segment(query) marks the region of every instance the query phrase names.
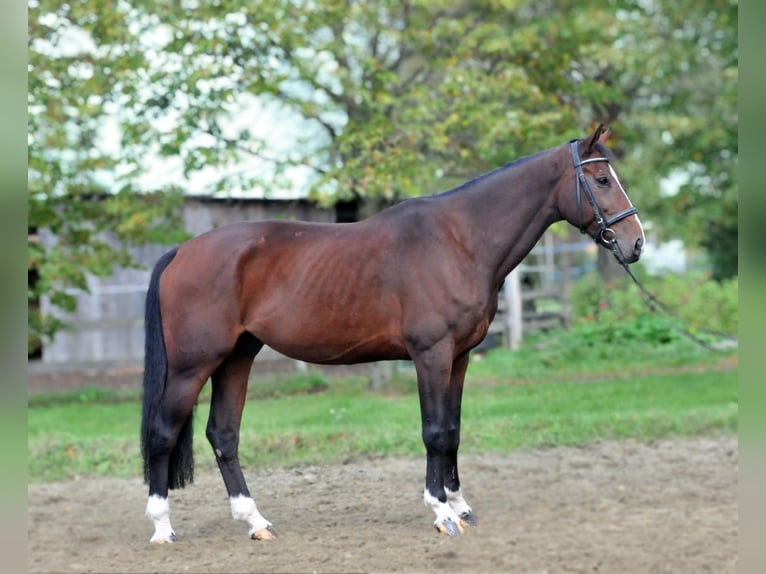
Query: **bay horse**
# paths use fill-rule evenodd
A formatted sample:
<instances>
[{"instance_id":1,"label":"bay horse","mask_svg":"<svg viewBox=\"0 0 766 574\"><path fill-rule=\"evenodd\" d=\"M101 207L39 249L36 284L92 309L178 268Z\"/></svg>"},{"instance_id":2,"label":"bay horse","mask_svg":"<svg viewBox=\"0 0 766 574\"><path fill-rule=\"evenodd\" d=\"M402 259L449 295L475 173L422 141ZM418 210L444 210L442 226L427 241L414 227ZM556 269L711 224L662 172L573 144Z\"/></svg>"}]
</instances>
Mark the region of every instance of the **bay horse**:
<instances>
[{"instance_id":1,"label":"bay horse","mask_svg":"<svg viewBox=\"0 0 766 574\"><path fill-rule=\"evenodd\" d=\"M552 223L564 218L627 264L639 260L645 238L638 216L611 166L605 142L607 132L601 124L592 135L512 162L442 194L406 200L356 223L317 223L290 221L256 221L231 224L195 237L161 256L153 271L147 293L145 316L146 343L141 440L145 479L149 486L146 514L155 526L152 543L167 543L176 539L169 517L168 490L183 487L193 479L192 412L203 384L212 379L211 405L206 432L228 493L233 518L247 522L251 539L275 539L274 526L261 515L248 489L238 458L239 430L252 361L264 344L293 359L320 364L348 364L384 360L412 360L416 369L426 461L424 503L435 512L434 528L453 537L478 520L463 496L457 469L462 392L470 350L482 341L495 314L499 287Z\"/></svg>"}]
</instances>

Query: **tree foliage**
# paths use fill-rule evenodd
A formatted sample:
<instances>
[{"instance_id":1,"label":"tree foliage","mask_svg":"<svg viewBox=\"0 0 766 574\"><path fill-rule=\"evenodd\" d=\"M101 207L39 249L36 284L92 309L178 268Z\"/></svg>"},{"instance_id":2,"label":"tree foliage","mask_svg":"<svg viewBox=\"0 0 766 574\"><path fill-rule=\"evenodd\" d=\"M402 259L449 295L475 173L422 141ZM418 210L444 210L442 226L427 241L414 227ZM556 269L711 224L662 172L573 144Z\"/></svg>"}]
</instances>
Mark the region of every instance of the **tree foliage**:
<instances>
[{"instance_id":1,"label":"tree foliage","mask_svg":"<svg viewBox=\"0 0 766 574\"><path fill-rule=\"evenodd\" d=\"M641 186L641 206L655 225L654 231L659 238L677 237L708 252L715 278L723 279L737 275L738 137L737 93L738 79L738 43L737 26L738 4L736 0L684 0L677 2L657 2L646 14L647 25L636 32L635 42L644 46L643 68L646 72L645 86L639 91L631 109L620 116L620 125L636 152L631 155L630 179ZM671 185L660 186L663 177Z\"/></svg>"},{"instance_id":2,"label":"tree foliage","mask_svg":"<svg viewBox=\"0 0 766 574\"><path fill-rule=\"evenodd\" d=\"M87 290L87 272L104 277L116 266L134 265L128 246L147 242L170 243L183 237L177 210L181 196L172 190L159 193L139 189L131 177L138 169L137 161L128 159L104 141L104 124L113 121L117 110L136 90L135 75L147 65L140 46L140 37L136 32L125 28L121 13L108 3L94 2L32 2L30 6L29 24L28 87L29 130L28 155L28 223L31 233L28 245L29 291L29 351L33 352L43 337L51 337L64 323L52 314L43 315L36 302L44 293L53 305L64 311L74 311L76 290ZM47 232L54 238L53 242L38 241L37 231ZM107 233L121 242L119 247L107 239Z\"/></svg>"},{"instance_id":3,"label":"tree foliage","mask_svg":"<svg viewBox=\"0 0 766 574\"><path fill-rule=\"evenodd\" d=\"M343 0L195 1L166 2L73 0L65 4L36 0L30 7L30 202L49 217L39 222L98 231L101 220L109 227L126 225L146 240L155 215L169 216L163 194L136 196L136 180L151 154L179 162L189 181L211 166L221 169L208 191L227 193L234 189L281 190L302 173L302 191L322 203L358 198L375 206L443 189L521 156L579 137L598 120L612 124L616 138L612 143L633 198L658 236L676 236L715 252L721 244L709 231L736 234L737 164L737 1L733 0L579 0L522 1L518 0ZM117 194L93 207L70 207L96 186L98 173L117 173ZM120 132L119 153L105 153L98 139L104 121L114 121ZM67 55L57 43L67 30L76 30L89 40L89 49ZM683 184L672 194L660 194L660 183L670 175ZM277 141L272 127L281 120L290 134L288 146ZM71 248L77 241L64 235L60 245ZM90 270L91 261L80 260L74 266ZM58 209L70 210L66 218L51 215ZM254 170L239 167L259 159ZM120 201L120 210L106 207Z\"/></svg>"},{"instance_id":4,"label":"tree foliage","mask_svg":"<svg viewBox=\"0 0 766 574\"><path fill-rule=\"evenodd\" d=\"M626 161L627 180L641 183L635 199L660 234L677 236L712 249L706 238L709 227L736 228L737 86L737 1L725 0L682 0L674 3L644 0L522 2L518 0L357 2L345 1L301 2L292 0L246 3L233 1L192 4L185 10L157 10L151 15L173 37L157 51L153 84L159 92L137 103L135 112L140 126L169 112L178 120L163 135L163 153L182 156L188 173L208 164L232 165L248 154L266 158L280 170L297 165L312 171L308 193L326 203L353 197L395 199L436 191L521 156L581 135L595 121L605 121L615 128L617 153ZM253 95L301 119L302 126L289 149L279 155L253 124L232 128L232 116ZM680 173L687 179L674 196L659 194L662 178ZM238 182L221 178L220 190L234 184L273 186L273 179L244 181L238 174Z\"/></svg>"}]
</instances>

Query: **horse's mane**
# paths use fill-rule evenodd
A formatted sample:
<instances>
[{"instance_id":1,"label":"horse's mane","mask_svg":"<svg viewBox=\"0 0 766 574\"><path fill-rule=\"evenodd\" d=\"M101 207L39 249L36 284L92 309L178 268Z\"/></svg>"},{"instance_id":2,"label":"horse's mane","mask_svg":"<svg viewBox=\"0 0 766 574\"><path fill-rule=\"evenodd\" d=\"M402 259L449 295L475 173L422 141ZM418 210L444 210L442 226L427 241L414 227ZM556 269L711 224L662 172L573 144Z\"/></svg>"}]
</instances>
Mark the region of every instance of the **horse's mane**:
<instances>
[{"instance_id":1,"label":"horse's mane","mask_svg":"<svg viewBox=\"0 0 766 574\"><path fill-rule=\"evenodd\" d=\"M533 154L516 159L502 166L482 174L441 193L436 194L437 197L445 196L460 192L469 188L494 175L507 170L512 169L546 153L551 150L544 150ZM611 161L615 160L615 156L606 146L599 142L594 145L594 150L600 153Z\"/></svg>"},{"instance_id":2,"label":"horse's mane","mask_svg":"<svg viewBox=\"0 0 766 574\"><path fill-rule=\"evenodd\" d=\"M440 196L450 195L461 191L471 187L484 180L485 179L504 171L511 169L520 165L549 151L548 149L531 155L522 157L512 161L502 166L478 176L442 193L438 194Z\"/></svg>"}]
</instances>

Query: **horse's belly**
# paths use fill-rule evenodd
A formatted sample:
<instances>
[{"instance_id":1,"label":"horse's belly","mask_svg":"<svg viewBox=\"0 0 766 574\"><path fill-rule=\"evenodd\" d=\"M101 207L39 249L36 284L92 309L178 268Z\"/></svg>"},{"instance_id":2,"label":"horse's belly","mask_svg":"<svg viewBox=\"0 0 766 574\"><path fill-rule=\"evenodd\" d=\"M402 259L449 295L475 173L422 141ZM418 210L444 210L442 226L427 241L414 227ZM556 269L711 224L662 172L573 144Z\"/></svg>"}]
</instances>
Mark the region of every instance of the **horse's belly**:
<instances>
[{"instance_id":1,"label":"horse's belly","mask_svg":"<svg viewBox=\"0 0 766 574\"><path fill-rule=\"evenodd\" d=\"M293 337L288 340L276 337L270 341L268 337L264 342L273 349L291 358L317 364L353 364L383 360L408 359L409 355L400 337L382 334L356 340L333 340L332 335L322 339L305 340L301 337Z\"/></svg>"},{"instance_id":2,"label":"horse's belly","mask_svg":"<svg viewBox=\"0 0 766 574\"><path fill-rule=\"evenodd\" d=\"M362 288L355 285L366 283L350 279L332 282L318 275L313 282L293 280L287 282L291 289L271 289L268 295L252 302L248 309L245 325L250 332L268 346L287 356L308 362L326 364L349 364L382 360L407 358L407 352L401 332L401 321L397 299L390 294L385 295L369 287Z\"/></svg>"}]
</instances>

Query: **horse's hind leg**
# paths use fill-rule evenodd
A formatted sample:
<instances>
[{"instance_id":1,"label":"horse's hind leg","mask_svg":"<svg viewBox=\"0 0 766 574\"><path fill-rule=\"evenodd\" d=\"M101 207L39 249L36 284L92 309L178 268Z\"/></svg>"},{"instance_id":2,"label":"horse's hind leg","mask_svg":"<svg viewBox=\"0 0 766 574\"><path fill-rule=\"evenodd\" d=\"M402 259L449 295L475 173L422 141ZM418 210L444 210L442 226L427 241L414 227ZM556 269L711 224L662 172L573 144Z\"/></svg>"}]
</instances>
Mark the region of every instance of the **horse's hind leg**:
<instances>
[{"instance_id":1,"label":"horse's hind leg","mask_svg":"<svg viewBox=\"0 0 766 574\"><path fill-rule=\"evenodd\" d=\"M238 449L241 418L246 396L249 373L255 356L263 344L246 332L240 337L234 350L212 374L212 395L210 412L206 434L212 447L230 499L232 518L245 521L250 525L249 535L254 539L263 540L276 538L276 533L271 524L259 512L254 501L249 492L238 458Z\"/></svg>"},{"instance_id":2,"label":"horse's hind leg","mask_svg":"<svg viewBox=\"0 0 766 574\"><path fill-rule=\"evenodd\" d=\"M168 492L169 488L183 488L186 482L191 482L193 475L192 440L192 414L201 388L209 374L201 372L194 375L181 376L172 372L168 374L164 393L160 401L157 415L151 423L150 439L148 444L149 490L149 497L146 508L146 515L154 523L155 531L150 541L154 543L168 543L175 541L175 534L170 523L169 515Z\"/></svg>"}]
</instances>

